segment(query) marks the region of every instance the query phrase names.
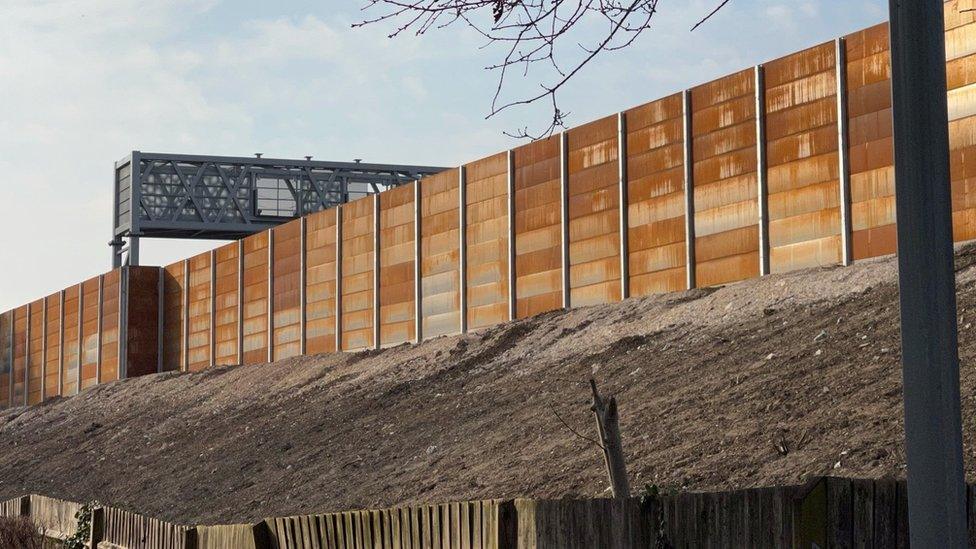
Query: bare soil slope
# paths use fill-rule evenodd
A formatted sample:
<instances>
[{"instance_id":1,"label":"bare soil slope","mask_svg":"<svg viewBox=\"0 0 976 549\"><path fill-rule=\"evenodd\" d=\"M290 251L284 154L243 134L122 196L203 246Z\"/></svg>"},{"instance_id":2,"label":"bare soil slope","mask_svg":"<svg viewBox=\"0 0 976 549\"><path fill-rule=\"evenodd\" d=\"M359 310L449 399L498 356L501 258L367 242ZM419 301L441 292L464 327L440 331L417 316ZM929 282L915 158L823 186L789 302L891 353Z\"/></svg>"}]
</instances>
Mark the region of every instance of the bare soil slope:
<instances>
[{"instance_id":1,"label":"bare soil slope","mask_svg":"<svg viewBox=\"0 0 976 549\"><path fill-rule=\"evenodd\" d=\"M720 288L630 300L620 304L561 311L471 334L370 353L304 357L263 365L214 369L200 373L156 375L109 384L37 407L0 411L0 498L33 492L80 501L94 499L175 521L190 523L234 522L269 516L381 506L407 502L522 496L604 495L607 486L599 451L566 428L559 418L588 436L594 429L586 380L591 376L619 398L625 449L635 488L650 483L682 489L719 489L800 482L809 475L900 476L904 470L896 269L893 257L854 265L776 275ZM969 478L976 479L976 375L974 371L976 306L976 249L969 247L958 252L959 302L963 409Z\"/></svg>"}]
</instances>

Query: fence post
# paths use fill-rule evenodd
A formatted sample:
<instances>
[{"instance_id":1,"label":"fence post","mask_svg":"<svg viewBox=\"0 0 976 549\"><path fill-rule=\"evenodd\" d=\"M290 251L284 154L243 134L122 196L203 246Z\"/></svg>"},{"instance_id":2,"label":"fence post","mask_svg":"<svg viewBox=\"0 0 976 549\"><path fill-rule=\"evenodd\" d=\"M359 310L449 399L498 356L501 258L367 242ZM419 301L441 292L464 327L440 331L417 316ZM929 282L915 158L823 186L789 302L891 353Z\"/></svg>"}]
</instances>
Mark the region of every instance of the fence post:
<instances>
[{"instance_id":1,"label":"fence post","mask_svg":"<svg viewBox=\"0 0 976 549\"><path fill-rule=\"evenodd\" d=\"M620 288L621 300L629 298L630 294L629 287L629 237L628 184L627 159L627 143L626 112L620 112L617 117L618 127L617 143L618 147L618 203L620 270Z\"/></svg>"},{"instance_id":2,"label":"fence post","mask_svg":"<svg viewBox=\"0 0 976 549\"><path fill-rule=\"evenodd\" d=\"M414 309L415 323L415 338L417 343L423 342L423 310L422 301L423 297L422 286L422 238L421 191L422 179L417 179L414 183L414 287L414 293L415 305Z\"/></svg>"},{"instance_id":3,"label":"fence post","mask_svg":"<svg viewBox=\"0 0 976 549\"><path fill-rule=\"evenodd\" d=\"M569 245L568 194L568 133L564 131L559 133L560 188L561 236L561 262L562 308L570 308L572 302L571 297Z\"/></svg>"},{"instance_id":4,"label":"fence post","mask_svg":"<svg viewBox=\"0 0 976 549\"><path fill-rule=\"evenodd\" d=\"M31 516L31 499L30 495L25 495L20 498L20 510L19 512L20 516Z\"/></svg>"},{"instance_id":5,"label":"fence post","mask_svg":"<svg viewBox=\"0 0 976 549\"><path fill-rule=\"evenodd\" d=\"M515 320L517 316L516 302L517 296L516 288L517 284L515 228L515 167L514 150L509 149L507 153L507 227L508 245L507 250L508 272L508 320Z\"/></svg>"},{"instance_id":6,"label":"fence post","mask_svg":"<svg viewBox=\"0 0 976 549\"><path fill-rule=\"evenodd\" d=\"M266 341L267 347L267 362L274 362L274 278L275 230L272 228L267 230L268 236L268 260L267 274L268 278L267 283L267 316L266 323L267 337Z\"/></svg>"},{"instance_id":7,"label":"fence post","mask_svg":"<svg viewBox=\"0 0 976 549\"><path fill-rule=\"evenodd\" d=\"M89 547L93 549L97 548L99 543L104 540L105 528L105 509L102 507L96 507L91 510L91 515L89 539Z\"/></svg>"},{"instance_id":8,"label":"fence post","mask_svg":"<svg viewBox=\"0 0 976 549\"><path fill-rule=\"evenodd\" d=\"M835 53L838 145L838 158L841 228L841 259L843 265L848 266L853 262L852 242L851 197L851 182L848 136L847 78L846 71L846 38L838 38L835 42Z\"/></svg>"},{"instance_id":9,"label":"fence post","mask_svg":"<svg viewBox=\"0 0 976 549\"><path fill-rule=\"evenodd\" d=\"M210 274L209 287L209 311L210 315L209 330L209 366L212 367L216 364L215 354L216 348L216 287L216 254L215 250L211 250L209 256L209 270Z\"/></svg>"},{"instance_id":10,"label":"fence post","mask_svg":"<svg viewBox=\"0 0 976 549\"><path fill-rule=\"evenodd\" d=\"M237 361L238 365L243 364L243 346L244 332L243 328L244 290L244 272L245 264L244 257L245 251L243 238L238 241L238 247L237 296Z\"/></svg>"},{"instance_id":11,"label":"fence post","mask_svg":"<svg viewBox=\"0 0 976 549\"><path fill-rule=\"evenodd\" d=\"M380 246L381 248L380 236L381 224L380 220L381 212L380 193L375 193L372 200L373 224L372 230L373 234L373 305L372 309L373 317L373 348L377 350L381 348L381 321L382 323L380 294L381 286L380 272L381 268Z\"/></svg>"},{"instance_id":12,"label":"fence post","mask_svg":"<svg viewBox=\"0 0 976 549\"><path fill-rule=\"evenodd\" d=\"M306 309L307 293L307 218L304 216L300 218L300 240L299 293L300 309L299 328L300 332L299 339L299 355L306 355L306 333L307 313Z\"/></svg>"},{"instance_id":13,"label":"fence post","mask_svg":"<svg viewBox=\"0 0 976 549\"><path fill-rule=\"evenodd\" d=\"M460 333L463 334L467 332L467 274L466 227L467 223L466 200L466 169L464 165L458 167L459 227L459 323Z\"/></svg>"},{"instance_id":14,"label":"fence post","mask_svg":"<svg viewBox=\"0 0 976 549\"><path fill-rule=\"evenodd\" d=\"M183 545L184 549L197 549L198 545L199 536L198 535L197 529L194 525L193 527L189 527L184 530L183 539Z\"/></svg>"},{"instance_id":15,"label":"fence post","mask_svg":"<svg viewBox=\"0 0 976 549\"><path fill-rule=\"evenodd\" d=\"M342 241L343 233L342 229L343 213L343 206L340 204L336 206L336 226L335 267L336 271L335 280L335 342L336 352L342 352L342 347L342 262L343 248Z\"/></svg>"},{"instance_id":16,"label":"fence post","mask_svg":"<svg viewBox=\"0 0 976 549\"><path fill-rule=\"evenodd\" d=\"M181 328L182 338L180 371L187 371L189 362L188 360L189 318L189 290L190 284L189 259L183 259L183 277L182 300L183 304L182 311Z\"/></svg>"}]
</instances>

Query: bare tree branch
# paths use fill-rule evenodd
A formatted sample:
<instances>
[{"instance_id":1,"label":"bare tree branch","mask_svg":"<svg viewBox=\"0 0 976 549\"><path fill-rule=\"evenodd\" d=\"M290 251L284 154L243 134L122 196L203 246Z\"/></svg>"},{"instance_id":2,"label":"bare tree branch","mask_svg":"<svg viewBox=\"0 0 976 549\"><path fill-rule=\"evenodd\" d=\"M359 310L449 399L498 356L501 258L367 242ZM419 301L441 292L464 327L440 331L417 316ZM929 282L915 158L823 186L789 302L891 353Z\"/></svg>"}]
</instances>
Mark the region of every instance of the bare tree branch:
<instances>
[{"instance_id":1,"label":"bare tree branch","mask_svg":"<svg viewBox=\"0 0 976 549\"><path fill-rule=\"evenodd\" d=\"M551 107L552 117L548 127L537 133L530 133L527 127L505 134L513 137L537 139L550 136L559 128L565 128L567 113L560 108L557 96L570 80L602 53L619 51L633 44L637 38L650 28L651 22L658 9L658 0L365 0L364 12L377 13L352 26L357 27L384 22L393 22L395 26L388 36L392 38L409 31L419 36L433 29L441 29L460 24L472 30L485 41L484 47L502 45L503 53L500 61L486 66L486 70L498 72L498 79L486 118L491 118L513 107L524 106L545 100ZM506 98L506 82L512 68L521 68L521 77L526 78L535 67L545 72L539 79L539 92L520 98ZM695 25L692 30L696 29L731 1L721 0L718 6ZM602 25L604 29L594 36L591 29ZM584 41L577 40L578 36L587 37Z\"/></svg>"}]
</instances>

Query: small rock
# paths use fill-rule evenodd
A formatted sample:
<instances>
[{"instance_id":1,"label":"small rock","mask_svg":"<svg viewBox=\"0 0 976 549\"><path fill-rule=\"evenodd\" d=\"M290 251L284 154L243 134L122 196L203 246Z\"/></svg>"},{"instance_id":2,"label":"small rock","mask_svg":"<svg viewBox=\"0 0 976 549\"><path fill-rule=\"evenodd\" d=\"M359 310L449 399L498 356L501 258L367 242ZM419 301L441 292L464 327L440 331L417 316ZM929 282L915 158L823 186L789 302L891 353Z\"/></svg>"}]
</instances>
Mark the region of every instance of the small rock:
<instances>
[{"instance_id":1,"label":"small rock","mask_svg":"<svg viewBox=\"0 0 976 549\"><path fill-rule=\"evenodd\" d=\"M835 463L833 468L835 469L839 469L841 466L841 462L839 461Z\"/></svg>"},{"instance_id":2,"label":"small rock","mask_svg":"<svg viewBox=\"0 0 976 549\"><path fill-rule=\"evenodd\" d=\"M774 353L769 353L765 358L767 359L765 360L770 360L774 358L775 357Z\"/></svg>"},{"instance_id":3,"label":"small rock","mask_svg":"<svg viewBox=\"0 0 976 549\"><path fill-rule=\"evenodd\" d=\"M818 335L814 337L813 342L817 342L824 338L827 334L826 330L821 330L819 334Z\"/></svg>"},{"instance_id":4,"label":"small rock","mask_svg":"<svg viewBox=\"0 0 976 549\"><path fill-rule=\"evenodd\" d=\"M813 354L816 356L818 356L822 355L822 349L817 349L815 353Z\"/></svg>"}]
</instances>

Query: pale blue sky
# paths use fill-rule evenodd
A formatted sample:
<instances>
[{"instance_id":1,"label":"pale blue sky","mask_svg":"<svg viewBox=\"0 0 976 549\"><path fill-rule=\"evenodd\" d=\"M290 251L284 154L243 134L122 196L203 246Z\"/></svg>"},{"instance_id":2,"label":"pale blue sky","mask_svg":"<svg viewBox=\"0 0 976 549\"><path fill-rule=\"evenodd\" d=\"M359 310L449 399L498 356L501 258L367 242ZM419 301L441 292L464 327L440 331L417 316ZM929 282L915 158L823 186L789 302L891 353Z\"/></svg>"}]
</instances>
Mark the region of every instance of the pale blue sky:
<instances>
[{"instance_id":1,"label":"pale blue sky","mask_svg":"<svg viewBox=\"0 0 976 549\"><path fill-rule=\"evenodd\" d=\"M248 155L257 151L276 157L331 159L452 166L519 144L501 133L524 125L545 126L549 114L546 106L522 108L485 121L496 77L481 68L498 60L497 53L462 28L437 31L420 38L386 39L389 26L351 29L349 24L360 19L361 0L280 1L0 0L0 291L0 312L109 269L112 164L132 150L202 154ZM572 113L569 124L576 125L885 20L886 0L735 0L694 34L688 29L719 1L662 2L654 28L627 50L598 59L577 76L561 96L561 106ZM165 264L213 246L212 242L144 241L143 264ZM533 90L536 80L509 80L513 97Z\"/></svg>"}]
</instances>

